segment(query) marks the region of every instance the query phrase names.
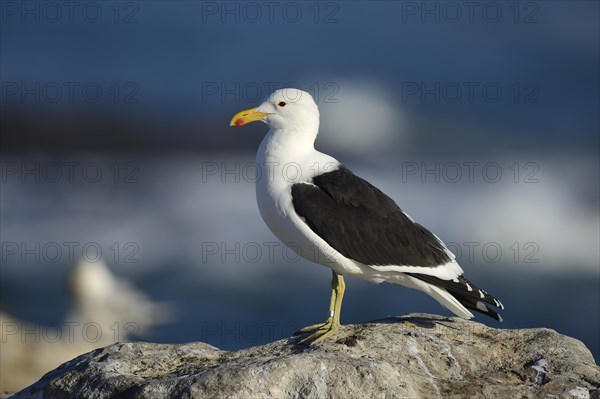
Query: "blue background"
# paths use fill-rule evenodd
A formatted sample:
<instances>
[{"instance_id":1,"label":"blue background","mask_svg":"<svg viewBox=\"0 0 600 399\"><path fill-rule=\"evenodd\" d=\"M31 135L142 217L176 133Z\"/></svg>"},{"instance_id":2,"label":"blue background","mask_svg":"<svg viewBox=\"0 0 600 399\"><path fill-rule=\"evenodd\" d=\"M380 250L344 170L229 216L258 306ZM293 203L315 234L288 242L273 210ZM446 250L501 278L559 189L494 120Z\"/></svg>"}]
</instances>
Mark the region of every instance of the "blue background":
<instances>
[{"instance_id":1,"label":"blue background","mask_svg":"<svg viewBox=\"0 0 600 399\"><path fill-rule=\"evenodd\" d=\"M1 18L2 140L1 239L3 243L98 243L111 270L157 300L171 302L177 310L176 319L137 338L161 342L205 341L225 349L236 349L288 336L294 329L324 319L328 302L330 271L288 254L262 223L255 204L252 161L267 126L255 124L240 129L228 127L231 115L255 105L274 88L296 86L312 92L320 106L323 123L317 145L393 197L403 209L442 238L456 253L468 277L505 302L503 325L479 316L477 320L504 328L549 327L582 340L598 360L600 324L598 146L599 116L599 4L593 1L479 2L473 10L463 3L387 1L311 2L279 2L271 8L263 2L100 1L76 2L72 11L61 3L3 2ZM4 254L1 271L1 309L20 318L44 323L61 322L70 306L65 280L75 260L63 254L56 262ZM412 312L449 313L426 295L390 284L377 285L349 279L342 322L355 323ZM131 241L137 248L133 264L108 249L115 241L122 248ZM80 173L90 163L101 166L102 178L92 182ZM48 177L52 163L60 165L63 176L55 181ZM76 167L73 182L66 177L67 161ZM473 178L469 180L467 164L475 162Z\"/></svg>"}]
</instances>

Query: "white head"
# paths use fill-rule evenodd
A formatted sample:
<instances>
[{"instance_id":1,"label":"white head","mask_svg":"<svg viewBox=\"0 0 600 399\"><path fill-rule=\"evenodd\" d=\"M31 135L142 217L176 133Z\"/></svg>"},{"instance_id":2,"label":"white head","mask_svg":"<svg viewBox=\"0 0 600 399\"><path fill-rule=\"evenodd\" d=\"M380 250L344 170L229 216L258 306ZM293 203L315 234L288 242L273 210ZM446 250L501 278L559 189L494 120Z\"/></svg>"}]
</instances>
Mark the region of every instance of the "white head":
<instances>
[{"instance_id":1,"label":"white head","mask_svg":"<svg viewBox=\"0 0 600 399\"><path fill-rule=\"evenodd\" d=\"M311 130L318 131L319 121L319 113L318 108L314 100L310 94L304 91L293 88L286 88L274 91L259 107L242 111L235 115L231 121L230 126L242 126L250 122L259 121L265 122L271 129L282 130Z\"/></svg>"}]
</instances>

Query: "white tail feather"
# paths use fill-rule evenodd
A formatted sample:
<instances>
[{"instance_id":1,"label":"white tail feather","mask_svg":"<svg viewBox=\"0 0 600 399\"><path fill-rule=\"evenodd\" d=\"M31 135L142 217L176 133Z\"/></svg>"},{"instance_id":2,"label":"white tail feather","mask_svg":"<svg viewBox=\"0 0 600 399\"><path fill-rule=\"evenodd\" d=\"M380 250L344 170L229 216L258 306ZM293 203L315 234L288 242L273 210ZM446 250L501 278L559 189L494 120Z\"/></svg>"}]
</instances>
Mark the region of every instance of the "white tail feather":
<instances>
[{"instance_id":1,"label":"white tail feather","mask_svg":"<svg viewBox=\"0 0 600 399\"><path fill-rule=\"evenodd\" d=\"M470 319L475 316L452 295L444 289L412 277L410 276L402 275L392 281L408 287L417 289L429 295L438 301L443 306L461 318Z\"/></svg>"},{"instance_id":2,"label":"white tail feather","mask_svg":"<svg viewBox=\"0 0 600 399\"><path fill-rule=\"evenodd\" d=\"M470 319L475 316L466 308L452 295L444 289L429 284L430 292L424 291L435 299L442 305L458 316L466 319Z\"/></svg>"}]
</instances>

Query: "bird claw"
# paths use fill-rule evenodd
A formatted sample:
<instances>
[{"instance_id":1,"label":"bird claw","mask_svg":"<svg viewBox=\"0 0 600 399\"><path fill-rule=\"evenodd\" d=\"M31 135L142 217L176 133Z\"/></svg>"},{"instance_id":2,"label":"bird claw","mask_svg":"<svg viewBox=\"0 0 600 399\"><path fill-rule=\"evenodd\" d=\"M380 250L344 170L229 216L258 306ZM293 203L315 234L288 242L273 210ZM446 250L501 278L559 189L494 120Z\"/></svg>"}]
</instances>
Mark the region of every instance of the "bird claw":
<instances>
[{"instance_id":1,"label":"bird claw","mask_svg":"<svg viewBox=\"0 0 600 399\"><path fill-rule=\"evenodd\" d=\"M326 322L316 324L305 327L293 333L293 336L301 335L307 333L312 332L326 327L333 322L328 319Z\"/></svg>"},{"instance_id":2,"label":"bird claw","mask_svg":"<svg viewBox=\"0 0 600 399\"><path fill-rule=\"evenodd\" d=\"M324 323L312 325L304 328L300 330L293 335L310 334L304 338L299 341L300 344L312 345L322 341L328 338L337 333L340 327L339 323L332 320L329 320Z\"/></svg>"}]
</instances>

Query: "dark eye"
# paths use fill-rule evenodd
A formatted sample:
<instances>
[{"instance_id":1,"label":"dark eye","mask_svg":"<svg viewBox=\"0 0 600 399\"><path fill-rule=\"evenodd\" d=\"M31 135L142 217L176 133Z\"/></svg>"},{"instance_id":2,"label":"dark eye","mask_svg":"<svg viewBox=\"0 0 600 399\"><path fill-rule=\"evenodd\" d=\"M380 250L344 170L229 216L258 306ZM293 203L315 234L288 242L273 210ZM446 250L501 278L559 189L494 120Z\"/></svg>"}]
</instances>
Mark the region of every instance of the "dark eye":
<instances>
[{"instance_id":1,"label":"dark eye","mask_svg":"<svg viewBox=\"0 0 600 399\"><path fill-rule=\"evenodd\" d=\"M286 106L286 102L282 101L277 104L277 105L281 107L282 107Z\"/></svg>"}]
</instances>

